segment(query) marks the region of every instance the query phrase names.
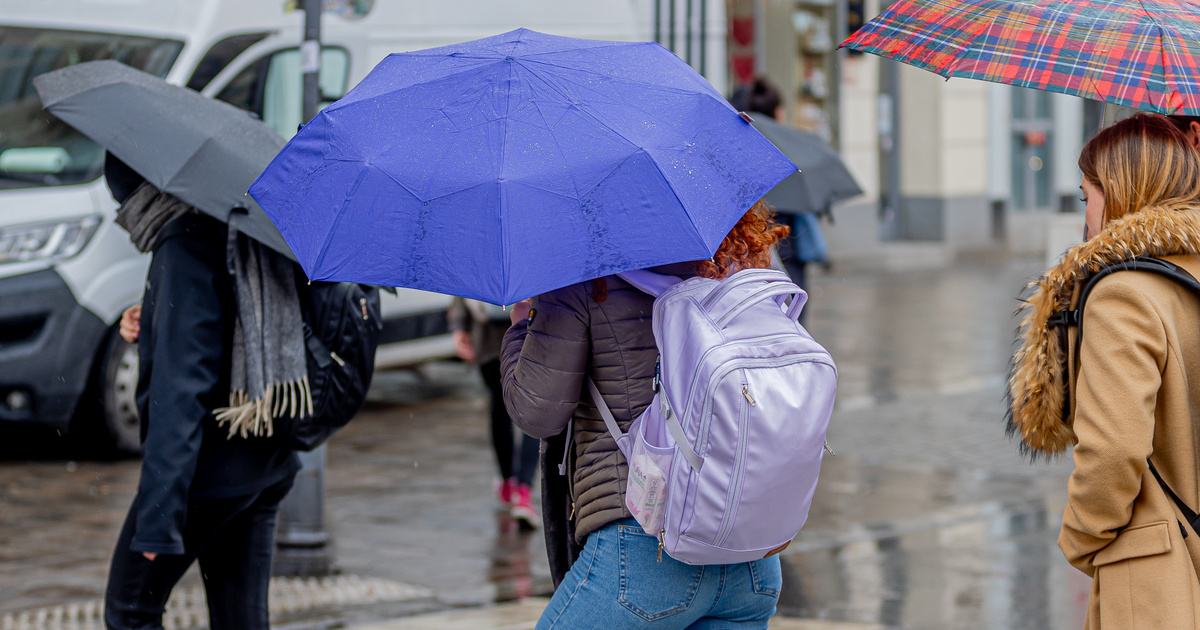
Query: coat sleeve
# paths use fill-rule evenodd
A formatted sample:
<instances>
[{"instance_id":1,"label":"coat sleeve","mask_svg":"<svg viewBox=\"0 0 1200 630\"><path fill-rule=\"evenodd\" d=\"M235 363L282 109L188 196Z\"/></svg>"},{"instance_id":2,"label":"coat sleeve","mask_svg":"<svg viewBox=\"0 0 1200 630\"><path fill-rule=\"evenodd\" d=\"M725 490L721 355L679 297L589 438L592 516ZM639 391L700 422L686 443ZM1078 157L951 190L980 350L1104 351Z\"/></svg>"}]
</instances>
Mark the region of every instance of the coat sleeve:
<instances>
[{"instance_id":1,"label":"coat sleeve","mask_svg":"<svg viewBox=\"0 0 1200 630\"><path fill-rule=\"evenodd\" d=\"M590 352L588 312L583 291L577 285L540 296L535 301L531 320L514 324L505 335L502 343L501 358L503 393L507 409L515 424L528 435L539 438L546 438L562 433L579 403Z\"/></svg>"},{"instance_id":2,"label":"coat sleeve","mask_svg":"<svg viewBox=\"0 0 1200 630\"><path fill-rule=\"evenodd\" d=\"M153 361L148 390L148 417L144 419L146 429L143 445L143 462L139 488L140 502L131 549L138 552L180 554L184 553L183 532L190 487L197 465L202 439L202 424L209 415L214 402L210 397L220 378L226 322L221 310L221 299L211 267L201 256L202 243L188 238L170 238L159 245L154 254L148 278L153 296L152 328L145 344L139 345L139 351L151 353Z\"/></svg>"},{"instance_id":3,"label":"coat sleeve","mask_svg":"<svg viewBox=\"0 0 1200 630\"><path fill-rule=\"evenodd\" d=\"M447 322L450 331L470 331L470 317L464 299L459 297L453 297L447 311Z\"/></svg>"},{"instance_id":4,"label":"coat sleeve","mask_svg":"<svg viewBox=\"0 0 1200 630\"><path fill-rule=\"evenodd\" d=\"M1161 316L1131 280L1113 277L1100 282L1089 297L1083 321L1074 427L1078 442L1074 450L1075 469L1071 474L1059 545L1068 561L1086 574L1094 575L1093 557L1111 542L1131 521L1134 503L1142 488L1142 478L1148 471L1147 458L1152 454L1156 404L1167 354L1167 337Z\"/></svg>"}]
</instances>

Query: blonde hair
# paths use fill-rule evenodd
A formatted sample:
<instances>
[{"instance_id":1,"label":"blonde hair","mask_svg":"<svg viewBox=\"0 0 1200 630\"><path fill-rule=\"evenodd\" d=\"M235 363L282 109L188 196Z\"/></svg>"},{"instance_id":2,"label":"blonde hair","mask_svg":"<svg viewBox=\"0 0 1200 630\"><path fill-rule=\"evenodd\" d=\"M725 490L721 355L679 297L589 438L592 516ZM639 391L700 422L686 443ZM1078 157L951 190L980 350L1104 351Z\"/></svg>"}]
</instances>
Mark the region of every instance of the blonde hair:
<instances>
[{"instance_id":1,"label":"blonde hair","mask_svg":"<svg viewBox=\"0 0 1200 630\"><path fill-rule=\"evenodd\" d=\"M1085 145L1079 159L1079 166L1085 178L1103 192L1105 198L1103 224L1148 207L1155 206L1171 208L1191 207L1200 203L1200 154L1187 143L1186 136L1163 115L1139 113L1101 131Z\"/></svg>"}]
</instances>

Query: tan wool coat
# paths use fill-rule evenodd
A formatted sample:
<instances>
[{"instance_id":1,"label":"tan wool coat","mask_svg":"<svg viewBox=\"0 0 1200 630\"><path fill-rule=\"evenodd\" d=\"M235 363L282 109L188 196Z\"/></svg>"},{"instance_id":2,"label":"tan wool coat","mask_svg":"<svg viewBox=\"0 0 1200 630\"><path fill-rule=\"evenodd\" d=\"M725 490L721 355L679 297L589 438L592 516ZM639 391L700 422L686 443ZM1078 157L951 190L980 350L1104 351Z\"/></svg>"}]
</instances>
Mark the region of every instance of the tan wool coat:
<instances>
[{"instance_id":1,"label":"tan wool coat","mask_svg":"<svg viewBox=\"0 0 1200 630\"><path fill-rule=\"evenodd\" d=\"M1177 495L1195 511L1200 504L1200 298L1176 282L1147 272L1119 271L1098 281L1086 302L1080 329L1047 326L1053 312L1076 305L1081 282L1100 268L1139 256L1160 257L1200 277L1200 209L1147 208L1110 223L1099 235L1069 252L1061 263L1039 278L1023 310L1022 343L1015 355L1010 380L1010 431L1020 435L1024 448L1035 455L1054 456L1074 445L1074 466L1058 544L1069 562L1093 579L1085 627L1090 630L1200 628L1200 540L1148 468L1148 457Z\"/></svg>"}]
</instances>

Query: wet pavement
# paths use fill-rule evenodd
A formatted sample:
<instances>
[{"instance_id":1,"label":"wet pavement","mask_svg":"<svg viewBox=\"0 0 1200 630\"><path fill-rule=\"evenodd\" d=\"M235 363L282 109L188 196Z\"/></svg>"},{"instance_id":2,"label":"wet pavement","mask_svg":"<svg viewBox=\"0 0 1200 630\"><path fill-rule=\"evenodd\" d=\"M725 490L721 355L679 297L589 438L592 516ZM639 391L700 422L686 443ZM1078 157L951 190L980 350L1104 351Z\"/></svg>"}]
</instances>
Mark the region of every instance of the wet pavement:
<instances>
[{"instance_id":1,"label":"wet pavement","mask_svg":"<svg viewBox=\"0 0 1200 630\"><path fill-rule=\"evenodd\" d=\"M785 582L780 615L827 622L803 627L870 627L940 629L1071 629L1080 627L1088 580L1068 566L1055 545L1070 462L1029 465L1003 433L1003 380L1014 328L1015 297L1027 278L1039 272L1037 260L996 258L962 261L945 270L897 273L815 274L807 322L814 336L829 348L840 368L839 400L828 438L838 456L827 459L808 524L783 557ZM427 588L434 600L392 609L366 607L356 616L326 607L323 620L361 621L449 606L473 606L551 592L540 532L525 533L496 508L483 385L469 367L445 362L418 371L379 374L367 409L330 443L327 503L334 564L343 575ZM88 461L76 447L50 433L6 429L0 432L0 614L100 598L112 543L136 485L137 461ZM184 586L199 583L193 573Z\"/></svg>"}]
</instances>

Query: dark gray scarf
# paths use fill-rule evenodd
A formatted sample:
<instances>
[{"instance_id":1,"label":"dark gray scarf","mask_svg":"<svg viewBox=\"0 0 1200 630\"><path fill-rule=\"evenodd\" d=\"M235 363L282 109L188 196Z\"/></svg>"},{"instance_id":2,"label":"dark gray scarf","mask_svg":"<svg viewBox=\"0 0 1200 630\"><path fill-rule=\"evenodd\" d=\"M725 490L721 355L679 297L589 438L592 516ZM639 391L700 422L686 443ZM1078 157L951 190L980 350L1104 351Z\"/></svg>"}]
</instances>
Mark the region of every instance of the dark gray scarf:
<instances>
[{"instance_id":1,"label":"dark gray scarf","mask_svg":"<svg viewBox=\"0 0 1200 630\"><path fill-rule=\"evenodd\" d=\"M167 193L163 193L149 183L143 183L118 208L115 222L130 234L132 242L139 251L146 253L150 251L160 230L171 221L193 210L192 206Z\"/></svg>"},{"instance_id":2,"label":"dark gray scarf","mask_svg":"<svg viewBox=\"0 0 1200 630\"><path fill-rule=\"evenodd\" d=\"M307 372L302 318L292 262L280 254L231 229L229 233L227 258L236 283L238 317L235 329L232 361L230 407L214 410L218 422L229 425L230 436L273 435L273 418L285 416L294 417L313 414L313 398Z\"/></svg>"},{"instance_id":3,"label":"dark gray scarf","mask_svg":"<svg viewBox=\"0 0 1200 630\"><path fill-rule=\"evenodd\" d=\"M235 324L229 407L214 410L217 420L229 426L230 436L273 435L273 418L284 416L294 417L313 414L312 395L307 373L302 320L292 261L231 229L227 246L227 266L235 281L238 316ZM144 182L118 209L116 222L130 233L132 242L141 252L149 252L162 228L176 218L194 210L189 204Z\"/></svg>"}]
</instances>

